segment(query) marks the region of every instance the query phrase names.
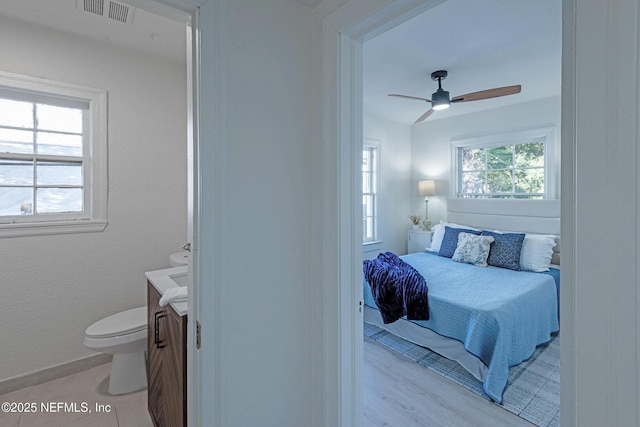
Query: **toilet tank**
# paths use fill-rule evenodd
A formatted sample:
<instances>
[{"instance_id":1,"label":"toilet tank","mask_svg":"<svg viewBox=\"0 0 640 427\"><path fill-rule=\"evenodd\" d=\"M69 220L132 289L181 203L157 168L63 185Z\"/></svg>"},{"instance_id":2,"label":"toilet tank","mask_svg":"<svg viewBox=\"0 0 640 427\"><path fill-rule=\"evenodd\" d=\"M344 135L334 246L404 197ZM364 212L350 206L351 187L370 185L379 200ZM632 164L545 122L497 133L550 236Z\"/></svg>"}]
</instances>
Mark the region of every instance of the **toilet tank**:
<instances>
[{"instance_id":1,"label":"toilet tank","mask_svg":"<svg viewBox=\"0 0 640 427\"><path fill-rule=\"evenodd\" d=\"M170 266L173 267L183 266L188 264L188 260L189 252L187 251L179 251L181 252L174 253L170 255L169 260Z\"/></svg>"}]
</instances>

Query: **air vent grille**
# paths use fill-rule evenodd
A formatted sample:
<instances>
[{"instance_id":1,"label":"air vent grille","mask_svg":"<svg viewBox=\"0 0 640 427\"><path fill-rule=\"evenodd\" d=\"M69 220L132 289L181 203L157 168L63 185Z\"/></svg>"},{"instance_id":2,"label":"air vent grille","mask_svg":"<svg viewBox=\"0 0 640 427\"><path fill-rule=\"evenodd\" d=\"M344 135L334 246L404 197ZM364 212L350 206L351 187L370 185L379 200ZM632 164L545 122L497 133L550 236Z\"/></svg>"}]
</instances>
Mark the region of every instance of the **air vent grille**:
<instances>
[{"instance_id":1,"label":"air vent grille","mask_svg":"<svg viewBox=\"0 0 640 427\"><path fill-rule=\"evenodd\" d=\"M84 0L83 3L84 10L87 12L95 14L102 16L103 14L104 4L104 0Z\"/></svg>"},{"instance_id":2,"label":"air vent grille","mask_svg":"<svg viewBox=\"0 0 640 427\"><path fill-rule=\"evenodd\" d=\"M111 1L109 4L109 10L108 17L123 23L127 23L127 18L129 11L129 6Z\"/></svg>"},{"instance_id":3,"label":"air vent grille","mask_svg":"<svg viewBox=\"0 0 640 427\"><path fill-rule=\"evenodd\" d=\"M125 4L111 0L77 0L76 4L78 8L90 13L123 23L130 24L132 23L134 11L135 9Z\"/></svg>"}]
</instances>

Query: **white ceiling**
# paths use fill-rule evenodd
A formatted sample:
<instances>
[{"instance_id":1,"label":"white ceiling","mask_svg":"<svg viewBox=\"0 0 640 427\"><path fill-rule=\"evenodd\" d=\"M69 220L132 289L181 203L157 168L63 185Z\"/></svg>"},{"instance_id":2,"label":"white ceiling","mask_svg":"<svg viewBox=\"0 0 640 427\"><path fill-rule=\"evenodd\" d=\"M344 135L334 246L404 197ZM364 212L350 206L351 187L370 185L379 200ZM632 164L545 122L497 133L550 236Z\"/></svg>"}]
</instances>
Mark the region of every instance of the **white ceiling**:
<instances>
[{"instance_id":1,"label":"white ceiling","mask_svg":"<svg viewBox=\"0 0 640 427\"><path fill-rule=\"evenodd\" d=\"M82 10L82 0L79 1L80 7L78 9L76 0L0 0L0 15L14 19L40 25L59 30L72 35L86 37L145 53L177 61L186 61L186 24L177 20L179 16L171 14L167 8L155 8L156 13L151 13L139 8L132 8L133 14L133 19L130 24L120 22ZM120 3L136 3L124 1ZM157 14L162 12L165 16Z\"/></svg>"},{"instance_id":2,"label":"white ceiling","mask_svg":"<svg viewBox=\"0 0 640 427\"><path fill-rule=\"evenodd\" d=\"M437 82L430 79L431 72L441 69L447 70L449 74L442 84L452 97L491 88L521 84L523 89L520 94L487 100L456 104L447 110L434 112L426 121L430 121L526 101L560 95L561 67L561 0L448 0L434 8L364 43L364 110L373 114L399 122L411 124L431 107L426 102L389 97L390 92L429 99L437 87Z\"/></svg>"},{"instance_id":3,"label":"white ceiling","mask_svg":"<svg viewBox=\"0 0 640 427\"><path fill-rule=\"evenodd\" d=\"M125 24L82 11L82 0L0 0L0 16L35 24L62 31L71 35L87 37L129 49L177 61L185 61L186 49L186 35L185 18L180 13L149 0L114 0L120 3L132 5L133 19L131 24ZM292 0L311 9L322 0Z\"/></svg>"},{"instance_id":4,"label":"white ceiling","mask_svg":"<svg viewBox=\"0 0 640 427\"><path fill-rule=\"evenodd\" d=\"M0 0L0 16L2 16L59 30L72 35L91 38L129 49L173 60L186 61L186 18L179 12L150 0L114 0L119 3L132 5L133 19L131 24L125 24L82 11L83 0ZM322 0L292 0L311 9ZM196 0L191 4L199 4Z\"/></svg>"},{"instance_id":5,"label":"white ceiling","mask_svg":"<svg viewBox=\"0 0 640 427\"><path fill-rule=\"evenodd\" d=\"M444 3L364 43L364 111L399 122L411 124L430 107L428 103L388 97L390 92L430 99L438 84L430 79L431 72L442 68L450 73L442 86L453 96L507 85L522 84L521 94L494 99L455 104L447 110L435 112L427 121L553 96L560 94L561 48L561 0L446 0ZM88 37L130 49L174 60L184 61L186 49L185 24L166 13L162 16L135 7L131 26L83 11L76 7L77 0L0 0L0 15L57 29L73 35ZM302 5L314 7L320 0L294 0ZM144 0L129 0L122 3L147 5L154 2Z\"/></svg>"}]
</instances>

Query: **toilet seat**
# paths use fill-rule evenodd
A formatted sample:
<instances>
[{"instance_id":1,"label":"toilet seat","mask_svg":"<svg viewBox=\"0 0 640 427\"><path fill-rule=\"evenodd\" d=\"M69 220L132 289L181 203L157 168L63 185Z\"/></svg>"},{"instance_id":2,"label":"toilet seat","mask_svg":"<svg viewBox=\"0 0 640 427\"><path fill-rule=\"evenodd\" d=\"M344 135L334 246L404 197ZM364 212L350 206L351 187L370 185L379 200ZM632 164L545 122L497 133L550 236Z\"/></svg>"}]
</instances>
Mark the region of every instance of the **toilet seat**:
<instances>
[{"instance_id":1,"label":"toilet seat","mask_svg":"<svg viewBox=\"0 0 640 427\"><path fill-rule=\"evenodd\" d=\"M85 334L86 338L95 339L115 337L145 331L147 327L147 307L143 306L114 314L94 323L86 329Z\"/></svg>"}]
</instances>

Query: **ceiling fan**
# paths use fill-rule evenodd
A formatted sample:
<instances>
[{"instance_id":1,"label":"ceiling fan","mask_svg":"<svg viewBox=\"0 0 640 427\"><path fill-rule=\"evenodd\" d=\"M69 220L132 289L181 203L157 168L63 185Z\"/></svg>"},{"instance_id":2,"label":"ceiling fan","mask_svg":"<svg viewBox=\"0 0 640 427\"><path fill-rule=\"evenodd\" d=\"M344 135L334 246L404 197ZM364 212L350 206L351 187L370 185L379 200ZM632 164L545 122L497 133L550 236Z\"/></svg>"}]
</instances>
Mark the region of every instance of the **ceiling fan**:
<instances>
[{"instance_id":1,"label":"ceiling fan","mask_svg":"<svg viewBox=\"0 0 640 427\"><path fill-rule=\"evenodd\" d=\"M431 73L431 79L438 82L438 87L437 91L433 93L431 99L427 99L418 97L396 94L389 94L389 96L425 101L433 105L432 107L416 120L414 124L420 123L426 119L432 114L434 110L442 110L450 107L452 103L475 101L504 96L520 93L521 89L521 85L508 86L496 88L470 93L455 97L451 99L448 91L442 90L441 81L445 79L448 74L446 70L439 70Z\"/></svg>"}]
</instances>

